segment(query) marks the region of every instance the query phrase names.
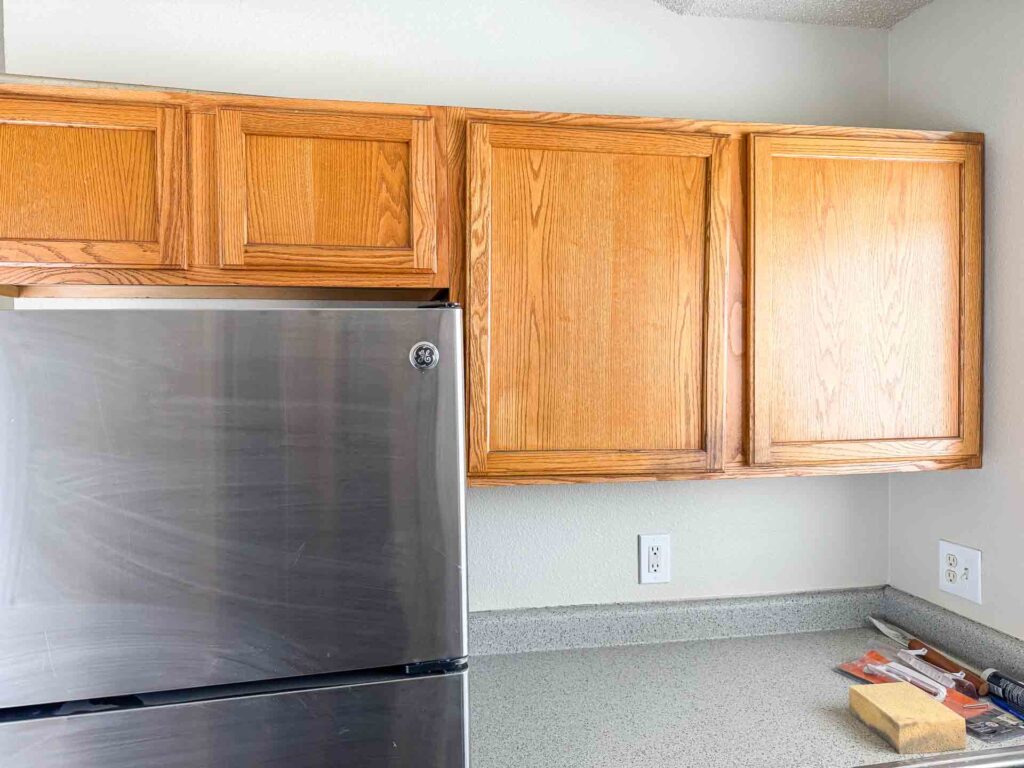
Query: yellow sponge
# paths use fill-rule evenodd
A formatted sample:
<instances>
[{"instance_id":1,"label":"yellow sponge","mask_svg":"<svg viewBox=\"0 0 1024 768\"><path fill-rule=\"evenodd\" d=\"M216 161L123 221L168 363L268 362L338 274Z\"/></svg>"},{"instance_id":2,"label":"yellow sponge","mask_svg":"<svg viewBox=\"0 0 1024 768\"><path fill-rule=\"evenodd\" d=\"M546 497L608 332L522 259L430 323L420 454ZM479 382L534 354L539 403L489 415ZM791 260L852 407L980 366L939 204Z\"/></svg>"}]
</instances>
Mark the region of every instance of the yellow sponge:
<instances>
[{"instance_id":1,"label":"yellow sponge","mask_svg":"<svg viewBox=\"0 0 1024 768\"><path fill-rule=\"evenodd\" d=\"M867 725L882 735L900 754L941 752L966 749L966 723L964 719L909 682L851 686L849 690L849 705L854 714Z\"/></svg>"}]
</instances>

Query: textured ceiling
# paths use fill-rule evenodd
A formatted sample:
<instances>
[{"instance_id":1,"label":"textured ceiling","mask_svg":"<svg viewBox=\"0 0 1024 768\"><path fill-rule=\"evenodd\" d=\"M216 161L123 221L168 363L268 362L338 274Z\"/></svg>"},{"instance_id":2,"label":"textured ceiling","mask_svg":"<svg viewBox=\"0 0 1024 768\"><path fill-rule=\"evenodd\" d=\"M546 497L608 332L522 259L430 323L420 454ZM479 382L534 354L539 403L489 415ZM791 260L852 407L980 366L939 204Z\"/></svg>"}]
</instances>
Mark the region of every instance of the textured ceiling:
<instances>
[{"instance_id":1,"label":"textured ceiling","mask_svg":"<svg viewBox=\"0 0 1024 768\"><path fill-rule=\"evenodd\" d=\"M660 4L678 13L686 15L752 19L869 28L889 28L932 0L655 0Z\"/></svg>"}]
</instances>

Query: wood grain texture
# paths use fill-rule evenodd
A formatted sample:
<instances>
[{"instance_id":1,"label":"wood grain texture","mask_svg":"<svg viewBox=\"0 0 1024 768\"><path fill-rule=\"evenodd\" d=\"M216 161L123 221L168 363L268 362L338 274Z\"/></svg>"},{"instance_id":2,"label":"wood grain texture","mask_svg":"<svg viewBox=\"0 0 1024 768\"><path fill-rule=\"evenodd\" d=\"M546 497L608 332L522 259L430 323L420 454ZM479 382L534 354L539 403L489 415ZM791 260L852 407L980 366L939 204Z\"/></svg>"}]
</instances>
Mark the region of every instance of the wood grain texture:
<instances>
[{"instance_id":1,"label":"wood grain texture","mask_svg":"<svg viewBox=\"0 0 1024 768\"><path fill-rule=\"evenodd\" d=\"M35 265L59 275L58 269L71 266L108 266L126 269L158 269L164 265L165 259L158 243L141 241L49 240L0 239L0 261L13 265Z\"/></svg>"},{"instance_id":2,"label":"wood grain texture","mask_svg":"<svg viewBox=\"0 0 1024 768\"><path fill-rule=\"evenodd\" d=\"M157 168L155 131L128 130L2 123L0 127L0 166L5 170L0 176L0 234L7 239L45 240L64 239L157 242Z\"/></svg>"},{"instance_id":3,"label":"wood grain texture","mask_svg":"<svg viewBox=\"0 0 1024 768\"><path fill-rule=\"evenodd\" d=\"M972 275L981 256L980 232L973 234L962 225L967 205L980 207L980 176L964 171L976 146L961 144L757 136L752 139L753 192L751 293L755 302L751 320L753 350L751 382L753 461L760 465L969 455L978 451L978 440L963 440L970 425L980 423L978 386L969 380L967 362L980 354L980 320L965 317L972 296L980 299L980 282Z\"/></svg>"},{"instance_id":4,"label":"wood grain texture","mask_svg":"<svg viewBox=\"0 0 1024 768\"><path fill-rule=\"evenodd\" d=\"M0 284L20 286L37 285L138 285L247 286L385 288L437 288L437 275L432 273L378 272L363 271L343 272L327 270L293 269L237 270L216 267L191 266L187 269L173 268L168 269L125 267L121 265L109 267L91 263L87 265L62 264L19 266L0 266Z\"/></svg>"},{"instance_id":5,"label":"wood grain texture","mask_svg":"<svg viewBox=\"0 0 1024 768\"><path fill-rule=\"evenodd\" d=\"M704 374L729 382L719 406L725 414L722 447L725 471L708 473L704 463L675 461L676 450L609 451L586 449L581 465L569 451L540 451L541 459L496 451L487 476L471 476L470 484L487 484L800 475L980 467L981 423L981 135L967 132L912 131L525 112L271 98L133 88L0 84L0 124L142 132L153 137L157 207L155 241L35 240L18 237L0 245L15 258L0 264L0 283L82 296L96 290L139 292L230 290L247 285L263 290L316 287L397 288L428 292L450 285L452 299L470 302L467 323L474 322L476 294L465 289L478 284L480 269L461 257L469 239L481 233L467 225L466 150L467 123L474 121L503 126L543 126L559 131L600 130L590 145L601 152L642 157L652 144L615 143L615 133L651 136L717 134L731 139L702 158L723 158L716 173L727 172L727 200L710 196L706 214L710 220L722 205L726 270L721 303L723 370ZM755 371L754 325L747 282L755 277L746 264L747 148L755 132L782 140L823 137L841 140L824 155L866 158L912 146L921 151L914 162L960 163L962 172L960 223L963 246L959 287L959 357L956 437L918 437L893 440L792 441L773 445L775 465L748 466L747 370ZM234 111L251 115L242 136L275 136L296 141L399 142L409 147L410 177L428 165L434 182L410 188L408 216L434 222L419 233L436 239L436 265L432 273L410 222L413 255L391 248L354 249L326 265L322 250L335 246L286 243L253 244L252 262L222 267L222 235L219 205L226 193L217 176L224 143L218 143L218 116ZM522 150L560 153L558 132L544 135L552 148L528 143ZM468 390L488 365L468 355ZM706 388L704 421L713 424L715 388ZM808 154L807 147L786 147L787 162ZM611 452L622 456L602 475L601 464ZM479 422L471 416L469 448L472 452ZM366 262L388 252L386 266ZM241 196L243 226L247 213L244 187ZM711 349L714 326L704 329ZM544 463L544 454L566 460ZM304 247L315 250L312 266Z\"/></svg>"},{"instance_id":6,"label":"wood grain texture","mask_svg":"<svg viewBox=\"0 0 1024 768\"><path fill-rule=\"evenodd\" d=\"M470 234L467 224L467 214L469 207L466 178L467 172L467 131L466 110L462 108L445 108L444 112L446 120L446 134L445 154L447 161L448 196L449 202L447 219L452 236L451 241L450 276L450 301L465 305L468 274L466 259L467 245Z\"/></svg>"},{"instance_id":7,"label":"wood grain texture","mask_svg":"<svg viewBox=\"0 0 1024 768\"><path fill-rule=\"evenodd\" d=\"M724 447L726 467L746 465L748 445L747 361L746 344L747 322L747 254L746 221L748 189L747 159L747 136L731 141L724 162L730 170L731 195L728 231L730 252L725 303L726 319L726 356L725 433Z\"/></svg>"},{"instance_id":8,"label":"wood grain texture","mask_svg":"<svg viewBox=\"0 0 1024 768\"><path fill-rule=\"evenodd\" d=\"M0 97L0 205L0 261L10 264L81 265L114 265L123 267L160 268L184 266L186 257L187 213L184 209L185 197L183 110L171 107L52 102Z\"/></svg>"},{"instance_id":9,"label":"wood grain texture","mask_svg":"<svg viewBox=\"0 0 1024 768\"><path fill-rule=\"evenodd\" d=\"M435 262L432 271L434 286L440 289L447 289L451 284L451 268L456 240L461 244L463 237L462 229L454 230L450 211L454 208L462 208L463 197L452 197L447 151L449 139L448 112L442 107L431 107L428 112L429 128L418 142L414 137L414 144L426 158L418 162L433 162L433 189L421 189L421 198L413 198L413 207L420 209L420 218L431 219L435 224L433 231L435 244L434 255ZM427 255L427 248L414 245L414 253ZM429 230L424 229L420 235L429 236ZM426 144L429 139L433 145L428 150ZM430 266L425 262L420 262L419 267ZM418 126L414 129L418 131L426 126Z\"/></svg>"},{"instance_id":10,"label":"wood grain texture","mask_svg":"<svg viewBox=\"0 0 1024 768\"><path fill-rule=\"evenodd\" d=\"M0 104L18 102L8 116L50 124L57 109L61 115L53 124L111 127L112 109L120 115L117 123L122 129L159 130L162 123L160 107L178 112L180 125L188 114L188 166L178 173L169 167L166 179L188 180L161 197L161 204L169 211L189 191L187 212L161 224L170 233L187 232L162 244L159 264L149 252L137 252L131 262L120 263L125 250L105 256L102 248L94 248L95 255L81 254L81 241L20 244L19 259L45 259L45 265L65 264L58 272L29 263L5 268L6 279L53 284L65 280L71 285L106 279L115 284L162 284L269 285L279 277L286 285L389 286L400 284L443 287L453 283L452 294L457 300L464 284L464 262L458 256L464 247L463 206L449 203L445 208L435 205L438 237L437 273L425 279L421 272L404 273L392 263L385 272L344 264L342 269L318 264L314 269L294 262L284 253L279 266L236 267L216 273L221 263L219 222L215 214L217 192L216 131L211 127L217 113L232 110L267 115L269 121L295 113L333 118L402 118L439 125L448 116L452 125L434 132L435 200L447 186L448 201L464 200L464 160L460 161L460 147L464 147L466 119L479 119L505 123L528 123L567 127L592 127L639 131L659 130L680 133L720 133L744 140L752 130L782 135L831 135L866 138L909 139L982 143L981 134L935 131L909 131L610 116L492 110L263 97L190 91L156 90L135 86L98 87L90 85L0 83ZM96 274L84 275L95 258L109 258L125 269L98 264ZM370 140L382 138L377 125ZM187 263L189 275L177 274Z\"/></svg>"},{"instance_id":11,"label":"wood grain texture","mask_svg":"<svg viewBox=\"0 0 1024 768\"><path fill-rule=\"evenodd\" d=\"M62 82L58 84L0 83L0 95L18 95L50 100L77 100L85 95L92 101L124 105L157 104L186 107L191 111L213 111L219 108L268 110L283 112L295 110L335 114L353 114L423 118L436 109L446 109L472 120L508 123L525 123L575 127L597 127L632 130L663 130L679 132L710 133L741 137L752 133L801 136L839 136L859 138L966 142L982 144L985 136L979 132L852 127L690 119L671 117L628 116L518 110L470 108L463 106L432 107L417 105L257 96L192 90L154 89L150 87L118 84L108 86Z\"/></svg>"},{"instance_id":12,"label":"wood grain texture","mask_svg":"<svg viewBox=\"0 0 1024 768\"><path fill-rule=\"evenodd\" d=\"M447 269L451 239L447 220L440 221L436 230L438 272L402 273L401 267L415 267L414 259L407 248L396 254L385 254L383 249L373 249L374 267L388 258L394 271L383 273L366 267L366 262L348 250L341 256L329 247L322 249L333 254L331 267L308 269L308 250L317 251L316 247L270 246L271 258L282 266L255 269L235 268L228 270L221 269L220 223L218 215L216 139L219 119L215 111L192 111L189 117L189 155L192 181L193 241L193 267L185 274L172 277L174 284L189 285L312 286L375 287L408 287L412 289L442 287L448 283ZM435 190L434 197L439 211L449 210L447 191L447 167L442 143L430 155L434 161ZM430 117L443 128L444 110L418 111L414 114ZM237 113L226 110L220 114L220 121L231 120ZM258 260L263 249L258 245L250 248L252 258ZM448 139L443 130L435 132L435 142L443 142ZM402 127L402 134L412 138L412 131ZM221 201L232 192L221 189ZM237 130L241 130L240 115L237 119ZM230 203L237 207L240 202L236 199ZM230 145L227 150L237 149L237 145Z\"/></svg>"},{"instance_id":13,"label":"wood grain texture","mask_svg":"<svg viewBox=\"0 0 1024 768\"><path fill-rule=\"evenodd\" d=\"M188 167L186 153L187 143L185 110L178 108L162 108L159 117L157 140L158 175L160 192L158 200L159 218L159 241L162 258L162 266L169 268L183 268L188 266L190 242L190 214L187 197L188 193Z\"/></svg>"},{"instance_id":14,"label":"wood grain texture","mask_svg":"<svg viewBox=\"0 0 1024 768\"><path fill-rule=\"evenodd\" d=\"M778 442L948 437L958 434L959 192L960 165L953 163L918 163L775 157L772 168L773 205L772 315L766 319L779 350L772 363L771 435Z\"/></svg>"},{"instance_id":15,"label":"wood grain texture","mask_svg":"<svg viewBox=\"0 0 1024 768\"><path fill-rule=\"evenodd\" d=\"M976 132L824 126L733 121L699 120L670 117L631 116L468 108L463 111L466 121L506 124L528 124L555 127L586 127L616 130L665 131L676 133L713 134L738 138L755 134L801 137L826 137L905 141L924 141L984 144L984 135Z\"/></svg>"},{"instance_id":16,"label":"wood grain texture","mask_svg":"<svg viewBox=\"0 0 1024 768\"><path fill-rule=\"evenodd\" d=\"M627 482L805 477L977 469L983 465L979 455L946 459L928 459L833 463L825 462L819 464L780 466L763 465L757 466L738 465L726 466L720 473L700 470L636 473L598 474L573 473L571 466L559 473L512 475L488 474L469 474L467 482L470 487L495 487L525 485L552 485Z\"/></svg>"},{"instance_id":17,"label":"wood grain texture","mask_svg":"<svg viewBox=\"0 0 1024 768\"><path fill-rule=\"evenodd\" d=\"M430 288L411 289L401 288L365 288L254 286L89 285L33 285L13 288L0 286L0 295L18 296L22 298L128 298L193 299L201 298L228 299L315 300L324 301L394 301L425 302L438 300L439 289Z\"/></svg>"},{"instance_id":18,"label":"wood grain texture","mask_svg":"<svg viewBox=\"0 0 1024 768\"><path fill-rule=\"evenodd\" d=\"M438 158L433 115L423 119L331 114L271 113L222 109L217 113L219 222L222 266L235 269L301 269L346 272L424 272L438 274Z\"/></svg>"},{"instance_id":19,"label":"wood grain texture","mask_svg":"<svg viewBox=\"0 0 1024 768\"><path fill-rule=\"evenodd\" d=\"M43 99L0 98L0 123L63 127L98 128L113 130L154 131L159 128L163 109L153 105L153 99L145 99L146 105L134 105L111 104L95 99L91 91L82 89L78 95L84 100L72 101L58 101Z\"/></svg>"},{"instance_id":20,"label":"wood grain texture","mask_svg":"<svg viewBox=\"0 0 1024 768\"><path fill-rule=\"evenodd\" d=\"M703 158L645 156L605 153L494 148L492 188L490 442L491 451L698 449L702 446L702 401L703 294L707 164Z\"/></svg>"},{"instance_id":21,"label":"wood grain texture","mask_svg":"<svg viewBox=\"0 0 1024 768\"><path fill-rule=\"evenodd\" d=\"M721 467L723 351L723 298L728 245L722 236L728 213L727 175L720 163L722 140L712 136L680 136L474 124L470 128L470 419L471 464L490 473L524 473L572 466L584 472Z\"/></svg>"},{"instance_id":22,"label":"wood grain texture","mask_svg":"<svg viewBox=\"0 0 1024 768\"><path fill-rule=\"evenodd\" d=\"M409 172L409 143L251 135L246 137L248 244L261 244L380 247L397 249L410 247Z\"/></svg>"},{"instance_id":23,"label":"wood grain texture","mask_svg":"<svg viewBox=\"0 0 1024 768\"><path fill-rule=\"evenodd\" d=\"M187 121L188 160L190 228L190 268L216 268L220 266L216 151L217 129L216 115L211 112L190 112Z\"/></svg>"}]
</instances>

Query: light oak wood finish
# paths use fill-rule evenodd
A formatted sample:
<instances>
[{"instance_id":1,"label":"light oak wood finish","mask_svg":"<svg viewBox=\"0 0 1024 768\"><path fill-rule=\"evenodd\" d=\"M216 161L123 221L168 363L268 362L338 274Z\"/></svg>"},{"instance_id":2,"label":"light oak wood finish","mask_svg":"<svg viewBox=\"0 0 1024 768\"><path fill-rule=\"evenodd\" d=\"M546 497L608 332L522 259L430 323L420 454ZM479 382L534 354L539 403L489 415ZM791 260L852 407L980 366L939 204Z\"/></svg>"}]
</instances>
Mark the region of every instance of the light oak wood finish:
<instances>
[{"instance_id":1,"label":"light oak wood finish","mask_svg":"<svg viewBox=\"0 0 1024 768\"><path fill-rule=\"evenodd\" d=\"M49 115L68 108L132 110L157 107L183 111L188 116L187 174L190 198L181 215L164 217L189 230L181 254L169 252L157 265L153 247L136 247L104 254L106 246L96 247L100 258L67 256L83 249L84 243L69 241L50 252L36 241L18 240L14 245L23 260L0 264L0 284L88 285L105 284L393 287L449 287L456 299L464 287L464 166L465 124L467 119L560 126L725 134L744 142L751 132L768 132L781 135L830 135L869 138L981 142L980 134L807 126L489 110L246 96L242 95L151 89L133 86L96 87L92 85L1 83L0 102L29 100ZM437 272L408 272L389 267L375 272L361 264L356 267L307 266L300 257L282 267L222 268L217 202L217 113L223 110L280 114L313 114L339 117L400 118L434 123ZM184 204L169 195L164 201L171 215ZM135 259L131 264L120 263L127 257Z\"/></svg>"},{"instance_id":2,"label":"light oak wood finish","mask_svg":"<svg viewBox=\"0 0 1024 768\"><path fill-rule=\"evenodd\" d=\"M724 287L727 264L728 170L721 162L727 141L717 136L477 123L469 126L469 245L470 471L512 475L573 469L580 472L716 471L722 468L724 405Z\"/></svg>"},{"instance_id":3,"label":"light oak wood finish","mask_svg":"<svg viewBox=\"0 0 1024 768\"><path fill-rule=\"evenodd\" d=\"M187 247L187 225L185 220L184 115L182 108L149 104L117 105L84 101L53 102L26 98L0 99L0 215L0 262L9 265L91 265L154 269L184 267Z\"/></svg>"},{"instance_id":4,"label":"light oak wood finish","mask_svg":"<svg viewBox=\"0 0 1024 768\"><path fill-rule=\"evenodd\" d=\"M392 302L396 301L425 302L442 300L439 289L302 287L216 286L103 285L32 285L21 287L0 287L0 294L23 298L66 298L109 299L118 298L193 299L305 300L363 302Z\"/></svg>"},{"instance_id":5,"label":"light oak wood finish","mask_svg":"<svg viewBox=\"0 0 1024 768\"><path fill-rule=\"evenodd\" d=\"M373 272L342 272L330 270L292 268L286 269L237 270L203 266L190 266L186 269L160 269L118 268L75 265L64 266L59 269L39 265L24 267L0 267L0 282L9 285L57 285L80 286L115 285L198 286L327 287L372 288L438 288L439 279L435 273Z\"/></svg>"},{"instance_id":6,"label":"light oak wood finish","mask_svg":"<svg viewBox=\"0 0 1024 768\"><path fill-rule=\"evenodd\" d=\"M982 466L981 456L926 460L890 460L867 462L824 463L815 465L772 466L727 465L722 472L709 472L700 470L677 472L654 472L630 474L574 474L571 468L562 473L507 476L497 475L469 474L467 483L471 487L494 487L514 485L549 485L597 483L769 478L786 477L806 477L976 469Z\"/></svg>"},{"instance_id":7,"label":"light oak wood finish","mask_svg":"<svg viewBox=\"0 0 1024 768\"><path fill-rule=\"evenodd\" d=\"M247 209L248 238L254 243L282 245L297 244L408 250L411 246L408 185L409 179L409 144L398 141L342 140L252 135L246 137L247 178L252 190Z\"/></svg>"},{"instance_id":8,"label":"light oak wood finish","mask_svg":"<svg viewBox=\"0 0 1024 768\"><path fill-rule=\"evenodd\" d=\"M110 153L124 168L103 173L103 143L94 140L82 156L100 167L98 171L61 161L61 174L77 174L68 186L56 171L49 183L55 196L47 209L43 195L28 213L14 205L6 207L22 228L0 244L0 282L10 285L226 285L356 287L429 289L447 286L450 242L443 108L271 98L142 89L0 84L0 131L6 128L3 111L23 122L38 122L40 128L109 128ZM310 193L320 224L306 240L321 237L325 245L297 246L272 242L255 249L251 265L224 265L218 205L225 188L218 184L218 113L251 112L271 125L290 114L322 134L340 126L383 127L385 140L400 134L409 153L407 189L396 191L407 212L409 233L404 249L370 246L374 259L393 249L407 253L376 260L359 258L358 250L336 245L339 239L360 239L358 227L329 219L334 210L345 216L360 206L357 199L351 207L337 203L345 183ZM24 227L45 219L49 228L90 222L89 236L101 235L115 240L56 239L26 238ZM311 215L300 200L301 216L282 215L279 207L261 208L269 213L258 236L276 228L278 242L290 233L281 226L301 226ZM152 134L156 157L148 171L133 162L147 150L135 147L132 131ZM271 194L295 189L295 177L272 171L257 180L267 182ZM145 215L151 197L157 197L157 237L145 241L126 238L150 236ZM279 138L307 145L315 160L318 136L292 136L286 127ZM132 189L99 199L94 191L105 186ZM92 191L87 201L65 203L79 188ZM389 144L364 134L348 145ZM144 191L150 178L158 186L155 195ZM26 156L24 141L9 150ZM362 227L375 215L363 208ZM123 199L133 204L127 212L116 207ZM337 158L327 151L326 170ZM24 183L9 196L15 203ZM374 196L361 188L363 202ZM372 181L373 167L361 177ZM414 219L424 223L416 230Z\"/></svg>"},{"instance_id":9,"label":"light oak wood finish","mask_svg":"<svg viewBox=\"0 0 1024 768\"><path fill-rule=\"evenodd\" d=\"M230 268L291 268L378 272L438 272L434 126L432 120L389 117L256 112L225 109L217 112L218 183L222 266Z\"/></svg>"},{"instance_id":10,"label":"light oak wood finish","mask_svg":"<svg viewBox=\"0 0 1024 768\"><path fill-rule=\"evenodd\" d=\"M664 130L676 132L713 131L729 135L733 139L727 152L735 153L726 163L731 169L731 217L726 310L727 321L725 453L725 472L709 474L691 470L620 475L579 474L569 465L559 474L501 475L470 471L469 484L476 486L547 483L608 482L619 480L662 480L759 477L891 472L973 468L981 466L980 456L971 456L934 459L899 459L874 461L830 462L822 467L806 465L784 466L749 466L748 367L748 274L747 253L748 159L751 134L757 132L780 136L827 136L856 139L966 143L981 147L984 136L976 133L781 125L606 116L457 108L449 110L449 184L453 198L466 197L465 180L467 124L473 121L632 130ZM452 276L452 296L461 297L469 278L463 271L465 241L453 243ZM451 218L453 229L463 228L461 208L452 205ZM467 378L471 378L473 361L467 350ZM980 201L971 201L980 219Z\"/></svg>"},{"instance_id":11,"label":"light oak wood finish","mask_svg":"<svg viewBox=\"0 0 1024 768\"><path fill-rule=\"evenodd\" d=\"M980 452L981 268L981 153L977 144L757 136L752 139L752 314L751 428L753 464L786 465L970 456Z\"/></svg>"},{"instance_id":12,"label":"light oak wood finish","mask_svg":"<svg viewBox=\"0 0 1024 768\"><path fill-rule=\"evenodd\" d=\"M596 154L629 156L621 164L638 166L659 155L614 152L622 146L614 133L643 134L651 147L679 136L717 135L719 173L727 179L721 201L727 271L722 277L721 377L723 384L720 451L709 463L723 468L708 473L709 464L682 458L699 430L693 424L654 423L650 396L636 409L640 418L623 431L624 445L649 444L638 450L605 449L615 438L606 426L593 430L560 414L541 418L538 408L546 402L535 389L505 407L504 446L533 445L541 450L496 451L497 462L470 464L473 485L689 478L752 477L946 469L981 466L979 453L944 452L948 436L933 436L956 420L966 451L974 434L980 449L980 290L980 255L961 272L961 393L957 405L947 396L940 408L892 408L882 417L913 437L880 441L888 451L876 457L871 440L823 440L839 429L834 421L810 419L804 410L777 425L787 442L771 446L778 463L749 465L758 446L751 429L754 405L748 379L755 369L753 311L749 287L760 273L752 269L762 253L748 254L748 221L754 213L748 160L755 135L778 139L839 140L839 149L866 157L879 150L862 148L875 142L922 146L966 145L969 157L962 162L965 177L980 170L982 135L968 132L911 131L509 111L270 98L135 88L0 84L0 105L12 103L13 122L0 119L0 131L26 123L40 128L82 126L112 131L117 148L132 148L128 132L179 132L176 161L178 185L172 196L157 192L158 247L146 240L89 241L23 239L18 233L8 244L23 260L0 262L0 282L22 295L231 295L249 285L262 296L283 290L396 289L426 297L448 288L451 299L468 304L476 300L467 266L467 135L470 122L554 129L529 139L526 146L502 148L505 171L516 168L518 154L562 155L565 140L573 143L578 132L597 134L590 145ZM408 258L392 252L416 250L413 226L417 202L414 196L417 157L403 132L396 137L393 120L405 125L432 125L432 136L420 146L433 160L433 230L436 242L434 271L408 267ZM228 113L250 114L267 129L241 135L243 189L231 191L245 227L239 237L225 237L235 224L223 221L225 190L221 178L221 117ZM886 358L891 371L922 358L926 365L893 386L911 391L938 382L948 396L948 355L927 358L920 349L938 341L947 352L949 336L928 325L914 350L897 349ZM89 220L90 232L134 237L153 230L144 215L146 195L132 195L130 212L115 208ZM622 304L627 296L641 297L638 306L672 306L666 295L643 290L660 271L656 264L635 265L620 259L634 279L594 299ZM963 242L981 239L981 189L965 182L961 197ZM583 450L550 450L553 427L587 432ZM81 226L81 210L53 216L40 207L39 221L51 226ZM915 186L920 175L930 178L933 197L942 185L943 172L916 171L902 181ZM482 367L474 354L467 354L470 409L477 407L471 383ZM638 323L640 340L651 321L637 312L616 315L616 323ZM579 286L597 292L606 265L587 271ZM938 319L952 306L947 294L945 302L927 301L924 315ZM666 369L656 365L641 375L640 388L648 391ZM116 181L144 189L149 179L138 169ZM181 237L177 252L162 244L169 220ZM695 389L670 401L677 412L693 407ZM593 377L593 369L570 370L557 356L547 363L549 379L553 361L573 376ZM893 328L915 329L920 318L894 316ZM786 384L787 391L813 390L809 381L798 377ZM601 402L624 398L617 385L602 389ZM676 369L693 368L692 345ZM525 347L499 344L500 354L512 356ZM914 439L927 441L925 457L918 456ZM583 311L573 316L594 324L594 313ZM383 263L369 264L369 256L390 253ZM152 175L154 185L168 182L166 173ZM900 334L890 329L887 338L898 347ZM848 418L844 425L867 426L867 421ZM166 116L154 122L153 113L174 116L168 131ZM344 166L354 172L343 179L335 172ZM169 142L153 138L154 153ZM376 179L380 186L359 183L355 178ZM32 216L17 215L15 221L30 225ZM945 285L936 273L927 279L934 285ZM336 203L343 197L355 201L349 208ZM822 446L839 449L840 453L821 454ZM341 211L342 220L330 220L330 211ZM224 242L236 253L225 259ZM863 375L857 386L866 388L869 377ZM408 172L403 193L401 175L403 167ZM502 385L515 395L515 381ZM311 130L294 126L308 119ZM269 202L278 198L288 202L284 207ZM467 318L480 309L469 304ZM74 188L54 185L55 193ZM477 342L468 331L467 347ZM470 430L480 422L470 415ZM358 125L374 130L359 134ZM795 451L784 459L778 451ZM296 215L282 214L289 205ZM409 149L395 152L394 143ZM604 178L594 171L586 178ZM562 232L574 237L572 226Z\"/></svg>"}]
</instances>

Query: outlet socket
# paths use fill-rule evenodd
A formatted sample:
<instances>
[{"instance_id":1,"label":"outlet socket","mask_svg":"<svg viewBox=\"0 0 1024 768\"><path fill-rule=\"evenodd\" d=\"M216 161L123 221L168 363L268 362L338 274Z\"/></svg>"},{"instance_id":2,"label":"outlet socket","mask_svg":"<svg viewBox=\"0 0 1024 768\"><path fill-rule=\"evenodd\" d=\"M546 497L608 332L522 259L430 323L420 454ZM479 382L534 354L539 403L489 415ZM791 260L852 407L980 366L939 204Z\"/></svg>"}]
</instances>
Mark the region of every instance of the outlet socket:
<instances>
[{"instance_id":1,"label":"outlet socket","mask_svg":"<svg viewBox=\"0 0 1024 768\"><path fill-rule=\"evenodd\" d=\"M671 582L671 555L670 534L642 534L638 537L639 547L639 583L644 584Z\"/></svg>"},{"instance_id":2,"label":"outlet socket","mask_svg":"<svg viewBox=\"0 0 1024 768\"><path fill-rule=\"evenodd\" d=\"M978 604L982 604L981 585L981 551L968 547L943 540L939 541L939 587L942 591L953 594Z\"/></svg>"}]
</instances>

